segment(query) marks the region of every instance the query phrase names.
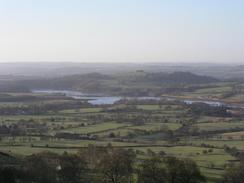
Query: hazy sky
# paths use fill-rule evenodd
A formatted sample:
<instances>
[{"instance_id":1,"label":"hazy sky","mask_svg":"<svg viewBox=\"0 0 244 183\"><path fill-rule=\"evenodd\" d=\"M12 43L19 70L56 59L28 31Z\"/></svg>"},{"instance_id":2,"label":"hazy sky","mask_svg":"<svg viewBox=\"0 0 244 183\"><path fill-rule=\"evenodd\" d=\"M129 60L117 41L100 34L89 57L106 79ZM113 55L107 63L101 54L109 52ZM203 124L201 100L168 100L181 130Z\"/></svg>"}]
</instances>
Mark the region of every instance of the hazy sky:
<instances>
[{"instance_id":1,"label":"hazy sky","mask_svg":"<svg viewBox=\"0 0 244 183\"><path fill-rule=\"evenodd\" d=\"M133 61L142 62L232 62L244 62L244 0L0 0L0 62L17 61L69 61L92 62L129 62Z\"/></svg>"}]
</instances>

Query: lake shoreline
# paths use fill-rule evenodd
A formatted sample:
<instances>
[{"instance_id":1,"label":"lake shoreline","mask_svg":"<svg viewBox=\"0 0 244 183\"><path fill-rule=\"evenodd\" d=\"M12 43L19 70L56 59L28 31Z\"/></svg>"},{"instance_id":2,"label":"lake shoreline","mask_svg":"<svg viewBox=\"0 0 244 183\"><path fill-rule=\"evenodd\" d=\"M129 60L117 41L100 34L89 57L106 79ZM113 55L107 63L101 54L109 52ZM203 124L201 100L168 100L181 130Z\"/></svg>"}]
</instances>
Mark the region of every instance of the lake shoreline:
<instances>
[{"instance_id":1,"label":"lake shoreline","mask_svg":"<svg viewBox=\"0 0 244 183\"><path fill-rule=\"evenodd\" d=\"M110 96L103 94L88 94L77 91L67 90L57 90L42 89L38 90L32 90L32 93L36 93L55 94L61 94L67 97L70 97L77 100L84 100L93 105L111 105L123 99L134 100L132 99L139 100L160 100L165 99L171 101L179 101L189 105L196 103L204 103L209 105L212 106L218 107L222 106L230 108L233 108L244 109L244 105L240 104L234 104L225 102L221 100L208 100L201 98L195 98L180 96L163 95L159 97L149 97L145 96L137 97L130 97L114 96Z\"/></svg>"}]
</instances>

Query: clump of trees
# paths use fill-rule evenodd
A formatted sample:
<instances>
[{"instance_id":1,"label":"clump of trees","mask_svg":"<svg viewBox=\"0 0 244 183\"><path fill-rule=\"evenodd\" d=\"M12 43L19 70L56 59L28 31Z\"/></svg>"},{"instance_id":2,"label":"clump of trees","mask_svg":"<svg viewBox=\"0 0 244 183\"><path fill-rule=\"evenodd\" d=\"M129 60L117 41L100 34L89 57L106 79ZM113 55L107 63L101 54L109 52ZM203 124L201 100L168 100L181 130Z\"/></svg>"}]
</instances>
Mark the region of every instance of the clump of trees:
<instances>
[{"instance_id":1,"label":"clump of trees","mask_svg":"<svg viewBox=\"0 0 244 183\"><path fill-rule=\"evenodd\" d=\"M223 180L221 183L243 183L244 181L244 163L240 163L242 164L236 166L234 165L233 165L226 169Z\"/></svg>"},{"instance_id":2,"label":"clump of trees","mask_svg":"<svg viewBox=\"0 0 244 183\"><path fill-rule=\"evenodd\" d=\"M49 103L37 103L25 105L13 106L1 106L0 109L0 115L37 115L44 114L51 111L54 112L56 112L60 110L69 109L78 109L82 107L88 107L91 105L84 102L85 103L78 102L80 101L70 100L69 102L65 102Z\"/></svg>"},{"instance_id":3,"label":"clump of trees","mask_svg":"<svg viewBox=\"0 0 244 183\"><path fill-rule=\"evenodd\" d=\"M201 173L194 161L187 159L179 159L174 157L170 157L163 159L163 160L158 157L154 157L152 158L144 161L138 171L138 183L149 183L147 182L154 183L198 183L205 182L205 178Z\"/></svg>"},{"instance_id":4,"label":"clump of trees","mask_svg":"<svg viewBox=\"0 0 244 183\"><path fill-rule=\"evenodd\" d=\"M136 158L136 153L130 149L126 150L126 149L113 148L112 146L102 147L98 147L90 145L89 147L80 151L79 153L75 154L64 153L61 155L49 152L34 154L23 159L18 159L16 164L5 162L1 161L0 168L0 183L205 183L206 179L200 172L199 168L193 160L187 159L181 159L174 157L162 156L156 153L148 158L142 160ZM244 164L241 160L241 164L233 164L227 167L222 179L217 182L219 183L244 183Z\"/></svg>"},{"instance_id":5,"label":"clump of trees","mask_svg":"<svg viewBox=\"0 0 244 183\"><path fill-rule=\"evenodd\" d=\"M135 160L135 156L134 152L130 150L114 149L113 150L109 149L111 150L106 150L101 154L99 158L99 162L97 164L96 169L98 173L99 180L105 183L125 183L132 182L133 174L133 165Z\"/></svg>"},{"instance_id":6,"label":"clump of trees","mask_svg":"<svg viewBox=\"0 0 244 183\"><path fill-rule=\"evenodd\" d=\"M195 115L203 115L219 117L230 117L231 115L232 114L228 113L228 108L224 106L211 106L207 104L201 103L196 103L192 104L188 106L191 113Z\"/></svg>"},{"instance_id":7,"label":"clump of trees","mask_svg":"<svg viewBox=\"0 0 244 183\"><path fill-rule=\"evenodd\" d=\"M206 180L199 170L195 162L187 159L181 159L156 155L152 156L148 159L144 160L138 160L134 151L130 150L115 148L111 146L105 147L100 147L90 146L86 149L82 150L76 154L70 154L66 153L59 155L54 153L46 152L32 155L25 158L17 166L9 168L10 167L0 165L0 182L9 183L103 183L180 183L200 183Z\"/></svg>"}]
</instances>

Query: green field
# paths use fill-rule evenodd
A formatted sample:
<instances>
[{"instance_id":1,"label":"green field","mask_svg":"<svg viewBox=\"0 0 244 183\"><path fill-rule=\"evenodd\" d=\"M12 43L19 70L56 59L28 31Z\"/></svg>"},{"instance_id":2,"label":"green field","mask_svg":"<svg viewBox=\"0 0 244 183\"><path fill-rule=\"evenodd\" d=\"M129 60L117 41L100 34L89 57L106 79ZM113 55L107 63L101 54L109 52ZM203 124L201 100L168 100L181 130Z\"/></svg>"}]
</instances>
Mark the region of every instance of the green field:
<instances>
[{"instance_id":1,"label":"green field","mask_svg":"<svg viewBox=\"0 0 244 183\"><path fill-rule=\"evenodd\" d=\"M194 126L194 127L198 127L200 131L201 130L209 131L224 130L228 130L233 129L244 128L244 122L211 122L207 123L199 123L195 125Z\"/></svg>"},{"instance_id":2,"label":"green field","mask_svg":"<svg viewBox=\"0 0 244 183\"><path fill-rule=\"evenodd\" d=\"M106 122L104 123L92 125L90 125L83 127L69 128L67 129L59 131L62 132L69 132L82 134L86 134L99 133L99 132L108 130L115 129L122 127L124 127L128 126L127 124L123 124L114 122Z\"/></svg>"}]
</instances>

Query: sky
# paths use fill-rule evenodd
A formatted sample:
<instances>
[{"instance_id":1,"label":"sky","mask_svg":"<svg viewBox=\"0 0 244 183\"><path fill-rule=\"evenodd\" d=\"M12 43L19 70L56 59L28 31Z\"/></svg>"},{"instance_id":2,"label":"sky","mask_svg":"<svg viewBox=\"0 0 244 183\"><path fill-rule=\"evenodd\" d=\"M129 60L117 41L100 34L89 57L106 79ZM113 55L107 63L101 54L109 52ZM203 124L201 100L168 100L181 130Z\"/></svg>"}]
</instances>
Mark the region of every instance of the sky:
<instances>
[{"instance_id":1,"label":"sky","mask_svg":"<svg viewBox=\"0 0 244 183\"><path fill-rule=\"evenodd\" d=\"M158 62L208 62L217 63L221 62L230 63L244 63L244 0L40 0L0 0L0 62L39 62L43 61L60 62Z\"/></svg>"}]
</instances>

